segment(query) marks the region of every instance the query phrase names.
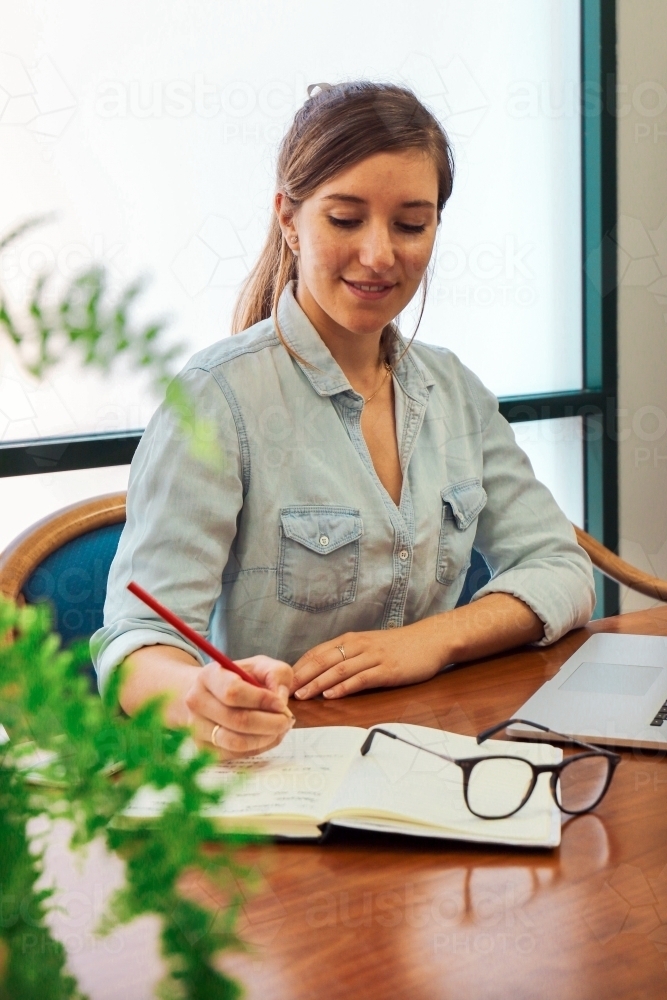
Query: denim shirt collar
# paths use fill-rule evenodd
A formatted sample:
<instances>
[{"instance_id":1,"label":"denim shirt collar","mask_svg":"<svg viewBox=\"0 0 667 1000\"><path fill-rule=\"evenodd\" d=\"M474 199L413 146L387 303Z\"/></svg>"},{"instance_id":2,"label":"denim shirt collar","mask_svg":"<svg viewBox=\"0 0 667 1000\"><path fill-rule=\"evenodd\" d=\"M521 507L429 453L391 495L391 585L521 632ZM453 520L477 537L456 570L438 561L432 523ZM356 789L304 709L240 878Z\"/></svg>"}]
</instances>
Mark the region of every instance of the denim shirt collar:
<instances>
[{"instance_id":1,"label":"denim shirt collar","mask_svg":"<svg viewBox=\"0 0 667 1000\"><path fill-rule=\"evenodd\" d=\"M291 280L283 291L278 303L277 316L281 331L286 342L294 352L310 364L297 363L317 393L322 396L331 396L346 392L357 394L295 298L295 283ZM390 362L394 370L394 375L407 395L421 403L428 402L429 395L428 388L434 384L433 376L426 366L410 349L401 357L407 345L399 334L390 345Z\"/></svg>"}]
</instances>

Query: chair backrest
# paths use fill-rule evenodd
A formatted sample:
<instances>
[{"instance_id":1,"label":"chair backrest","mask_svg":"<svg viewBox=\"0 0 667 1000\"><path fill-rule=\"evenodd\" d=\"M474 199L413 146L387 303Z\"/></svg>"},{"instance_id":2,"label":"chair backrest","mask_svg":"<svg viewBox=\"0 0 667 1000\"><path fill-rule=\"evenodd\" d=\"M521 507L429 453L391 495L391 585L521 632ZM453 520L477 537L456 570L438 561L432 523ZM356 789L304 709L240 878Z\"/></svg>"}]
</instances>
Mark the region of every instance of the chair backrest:
<instances>
[{"instance_id":1,"label":"chair backrest","mask_svg":"<svg viewBox=\"0 0 667 1000\"><path fill-rule=\"evenodd\" d=\"M47 600L51 603L54 615L53 626L67 646L76 639L89 638L103 623L103 611L109 571L124 525L120 523L94 529L66 543L46 558L29 577L21 591L29 605Z\"/></svg>"},{"instance_id":2,"label":"chair backrest","mask_svg":"<svg viewBox=\"0 0 667 1000\"><path fill-rule=\"evenodd\" d=\"M480 552L473 548L471 554L471 562L467 572L463 588L457 602L456 607L460 607L469 603L475 593L485 585L491 579L491 572L486 561Z\"/></svg>"},{"instance_id":3,"label":"chair backrest","mask_svg":"<svg viewBox=\"0 0 667 1000\"><path fill-rule=\"evenodd\" d=\"M78 639L88 639L102 624L108 574L125 521L125 493L107 495L84 501L58 511L29 528L0 555L0 593L14 600L36 603L47 600L52 606L54 630L60 634L65 646Z\"/></svg>"},{"instance_id":4,"label":"chair backrest","mask_svg":"<svg viewBox=\"0 0 667 1000\"><path fill-rule=\"evenodd\" d=\"M51 603L54 615L53 625L66 645L79 638L89 638L102 624L108 574L124 526L126 493L105 495L77 503L54 513L27 529L0 556L0 593L15 600L25 599L29 604L47 600ZM490 579L490 571L482 555L473 548L471 562L457 606L468 604L474 593Z\"/></svg>"},{"instance_id":5,"label":"chair backrest","mask_svg":"<svg viewBox=\"0 0 667 1000\"><path fill-rule=\"evenodd\" d=\"M76 639L87 639L102 624L108 574L125 521L126 497L125 492L105 495L71 505L45 518L28 529L0 554L0 593L14 600L25 600L31 604L47 599L52 605L54 616L53 626L66 646ZM644 573L631 566L576 526L577 539L599 569L611 578L659 600L667 601L667 582ZM467 604L475 593L490 579L491 573L481 553L472 549L471 561L457 607Z\"/></svg>"},{"instance_id":6,"label":"chair backrest","mask_svg":"<svg viewBox=\"0 0 667 1000\"><path fill-rule=\"evenodd\" d=\"M588 554L594 566L607 577L629 588L655 600L667 602L667 581L647 573L628 563L589 534L578 527L574 526L578 543Z\"/></svg>"}]
</instances>

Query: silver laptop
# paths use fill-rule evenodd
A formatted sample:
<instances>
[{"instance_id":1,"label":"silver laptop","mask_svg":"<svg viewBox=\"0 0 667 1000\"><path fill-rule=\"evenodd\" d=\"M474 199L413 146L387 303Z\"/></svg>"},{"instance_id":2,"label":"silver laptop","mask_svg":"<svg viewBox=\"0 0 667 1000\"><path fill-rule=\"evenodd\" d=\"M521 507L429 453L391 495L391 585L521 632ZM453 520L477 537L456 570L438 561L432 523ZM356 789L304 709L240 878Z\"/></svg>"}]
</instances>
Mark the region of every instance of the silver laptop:
<instances>
[{"instance_id":1,"label":"silver laptop","mask_svg":"<svg viewBox=\"0 0 667 1000\"><path fill-rule=\"evenodd\" d=\"M555 676L541 687L514 715L549 726L552 730L598 744L645 747L667 747L667 637L621 634L598 633L590 637L566 662ZM514 725L507 732L525 739L531 735L526 726Z\"/></svg>"}]
</instances>

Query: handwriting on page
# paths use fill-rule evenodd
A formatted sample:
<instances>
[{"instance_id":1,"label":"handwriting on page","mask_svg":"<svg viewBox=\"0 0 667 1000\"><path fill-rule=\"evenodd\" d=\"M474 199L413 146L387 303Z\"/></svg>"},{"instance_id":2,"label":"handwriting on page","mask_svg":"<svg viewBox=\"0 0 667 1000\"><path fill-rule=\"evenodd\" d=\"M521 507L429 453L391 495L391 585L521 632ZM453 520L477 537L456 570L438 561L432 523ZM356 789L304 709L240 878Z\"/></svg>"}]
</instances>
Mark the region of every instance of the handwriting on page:
<instances>
[{"instance_id":1,"label":"handwriting on page","mask_svg":"<svg viewBox=\"0 0 667 1000\"><path fill-rule=\"evenodd\" d=\"M326 804L332 796L363 741L364 733L348 727L329 727L318 729L298 729L290 732L279 746L259 756L252 756L221 764L206 773L206 788L219 788L225 791L224 801L220 805L206 811L211 815L238 816L287 815L320 818L326 810Z\"/></svg>"}]
</instances>

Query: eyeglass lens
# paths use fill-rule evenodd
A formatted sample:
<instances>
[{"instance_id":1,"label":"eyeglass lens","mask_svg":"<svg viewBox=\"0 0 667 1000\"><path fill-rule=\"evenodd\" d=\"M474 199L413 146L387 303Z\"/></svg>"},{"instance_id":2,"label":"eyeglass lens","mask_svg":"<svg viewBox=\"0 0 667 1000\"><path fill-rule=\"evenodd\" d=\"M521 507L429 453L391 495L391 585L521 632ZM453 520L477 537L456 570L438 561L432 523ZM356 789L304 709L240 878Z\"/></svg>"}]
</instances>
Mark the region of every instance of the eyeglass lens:
<instances>
[{"instance_id":1,"label":"eyeglass lens","mask_svg":"<svg viewBox=\"0 0 667 1000\"><path fill-rule=\"evenodd\" d=\"M608 779L609 765L608 758L602 755L591 755L574 760L562 769L556 787L556 797L559 805L563 810L574 813L584 811L595 805L602 794Z\"/></svg>"},{"instance_id":2,"label":"eyeglass lens","mask_svg":"<svg viewBox=\"0 0 667 1000\"><path fill-rule=\"evenodd\" d=\"M470 772L467 791L468 804L471 811L481 817L490 819L504 817L518 809L524 800L533 780L533 770L527 762L520 759L508 757L490 757L489 759L477 762Z\"/></svg>"}]
</instances>

